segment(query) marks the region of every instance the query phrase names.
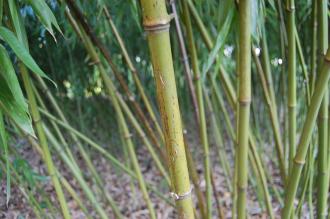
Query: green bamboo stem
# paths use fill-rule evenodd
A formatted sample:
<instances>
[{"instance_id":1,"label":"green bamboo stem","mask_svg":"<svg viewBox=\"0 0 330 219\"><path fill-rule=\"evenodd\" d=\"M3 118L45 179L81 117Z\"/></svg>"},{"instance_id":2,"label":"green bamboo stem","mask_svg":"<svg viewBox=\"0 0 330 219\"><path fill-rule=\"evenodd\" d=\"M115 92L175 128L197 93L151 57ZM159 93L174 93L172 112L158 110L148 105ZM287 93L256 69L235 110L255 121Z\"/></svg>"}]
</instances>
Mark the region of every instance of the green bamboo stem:
<instances>
[{"instance_id":1,"label":"green bamboo stem","mask_svg":"<svg viewBox=\"0 0 330 219\"><path fill-rule=\"evenodd\" d=\"M38 138L44 154L44 160L46 164L49 175L51 177L57 196L59 202L61 207L63 217L66 219L70 219L71 217L63 191L58 178L55 173L55 169L50 152L48 147L48 143L42 125L40 115L38 110L36 101L31 84L27 69L21 62L19 66L23 79L24 86L28 97L30 111L36 130Z\"/></svg>"},{"instance_id":2,"label":"green bamboo stem","mask_svg":"<svg viewBox=\"0 0 330 219\"><path fill-rule=\"evenodd\" d=\"M196 166L186 139L184 135L184 141L185 149L187 160L188 168L190 177L194 186L194 190L197 197L198 202L198 206L200 210L200 214L202 219L206 218L207 215L206 214L205 199L203 194L200 188L200 181L196 168Z\"/></svg>"},{"instance_id":3,"label":"green bamboo stem","mask_svg":"<svg viewBox=\"0 0 330 219\"><path fill-rule=\"evenodd\" d=\"M169 176L168 175L166 171L153 148L151 144L147 138L144 132L137 121L136 120L132 113L130 111L128 107L119 93L117 91L117 96L119 103L123 110L126 114L128 118L129 119L144 143L150 153L152 157L155 162L158 169L165 179L165 180L169 186L171 185Z\"/></svg>"},{"instance_id":4,"label":"green bamboo stem","mask_svg":"<svg viewBox=\"0 0 330 219\"><path fill-rule=\"evenodd\" d=\"M126 173L130 176L137 180L137 177L134 172L108 152L101 146L72 127L66 123L58 119L49 113L41 109L38 110L44 115L51 120L55 121L57 124L71 132L84 142L85 142L100 153L115 165ZM170 205L173 205L162 193L158 191L158 189L152 187L151 185L147 184L147 187L159 197Z\"/></svg>"},{"instance_id":5,"label":"green bamboo stem","mask_svg":"<svg viewBox=\"0 0 330 219\"><path fill-rule=\"evenodd\" d=\"M76 165L77 169L80 170L77 163L76 162L76 160L73 155L66 140L56 123L52 121L51 124L55 131L59 139L67 154L70 158L74 164L75 165ZM38 103L39 103L40 107L46 110L47 109L45 104L36 88L32 82L31 84L35 95Z\"/></svg>"},{"instance_id":6,"label":"green bamboo stem","mask_svg":"<svg viewBox=\"0 0 330 219\"><path fill-rule=\"evenodd\" d=\"M224 117L226 125L227 125L227 131L232 140L235 145L236 143L236 137L235 132L231 123L230 116L229 118L229 113L226 107L225 108L225 103L221 94L219 88L216 83L215 78L211 78L213 79L210 79L212 88L212 95L218 104L219 107ZM215 103L214 105L216 106Z\"/></svg>"},{"instance_id":7,"label":"green bamboo stem","mask_svg":"<svg viewBox=\"0 0 330 219\"><path fill-rule=\"evenodd\" d=\"M308 198L308 205L310 214L310 219L314 219L314 214L313 197L313 191L314 173L314 161L315 163L314 156L314 152L313 154L314 149L314 145L311 145L309 156L310 162L309 161L310 169L310 175L308 189L308 194L307 200Z\"/></svg>"},{"instance_id":8,"label":"green bamboo stem","mask_svg":"<svg viewBox=\"0 0 330 219\"><path fill-rule=\"evenodd\" d=\"M70 158L67 155L61 148L61 146L52 134L44 124L44 126L45 134L50 142L67 166L71 171L75 178L77 180L81 187L84 192L84 193L94 207L99 216L103 219L107 219L108 217L106 213L96 198L89 186L83 178L79 171L78 171L76 167L72 162Z\"/></svg>"},{"instance_id":9,"label":"green bamboo stem","mask_svg":"<svg viewBox=\"0 0 330 219\"><path fill-rule=\"evenodd\" d=\"M90 219L91 218L85 206L81 201L80 197L78 195L69 183L60 173L56 167L53 168L55 168L55 172L58 177L58 178L63 186L68 192L71 196L77 203L82 210L85 214L88 219ZM31 135L26 135L20 127L13 121L14 125L16 126L20 133L22 135L27 138L27 139L32 146L34 147L41 157L43 160L45 156L41 146L37 143L36 139L30 136Z\"/></svg>"},{"instance_id":10,"label":"green bamboo stem","mask_svg":"<svg viewBox=\"0 0 330 219\"><path fill-rule=\"evenodd\" d=\"M183 68L184 66L184 71L187 81L190 93L190 95L194 112L195 118L198 125L198 127L200 122L199 113L199 109L197 100L196 95L195 88L191 74L191 69L189 64L189 60L184 40L184 38L181 27L177 11L176 4L175 0L171 0L173 1L170 1L171 6L175 24L177 37L179 42L180 50L182 58ZM185 3L183 2L183 4L187 4Z\"/></svg>"},{"instance_id":11,"label":"green bamboo stem","mask_svg":"<svg viewBox=\"0 0 330 219\"><path fill-rule=\"evenodd\" d=\"M105 190L104 189L104 183L100 176L97 172L96 169L89 156L75 135L73 138L77 140L75 141L80 143L80 146L78 146L78 149L87 165L87 166L91 173L98 187L101 191L101 196L103 196L110 205L113 211L117 218L123 218L123 215L121 214L119 209L117 205L109 193ZM72 154L72 153L67 143L61 133L57 125L54 121L50 120L51 123L59 137L62 145L62 147L64 147L66 152L72 163L76 168L76 171L78 171L82 177L83 175L81 172L80 168ZM35 89L34 88L35 93L40 105L43 109L47 111L47 109L37 90ZM72 134L71 132L71 136L73 136Z\"/></svg>"},{"instance_id":12,"label":"green bamboo stem","mask_svg":"<svg viewBox=\"0 0 330 219\"><path fill-rule=\"evenodd\" d=\"M204 176L206 184L206 204L207 210L206 214L209 219L212 217L212 192L211 175L211 171L209 153L209 146L207 132L205 113L205 109L203 97L203 92L202 83L200 79L200 75L198 59L192 29L191 21L188 6L186 1L183 1L183 15L186 29L188 45L188 51L190 55L192 66L192 70L194 75L195 81L195 88L198 106L198 110L199 114L198 115L200 128L199 129L201 142L203 146L204 158Z\"/></svg>"},{"instance_id":13,"label":"green bamboo stem","mask_svg":"<svg viewBox=\"0 0 330 219\"><path fill-rule=\"evenodd\" d=\"M295 28L295 9L294 0L287 0L286 3L287 16L288 18L287 23L288 45L288 129L289 137L288 135L289 141L289 161L293 160L295 153L296 149L296 103L296 63L296 51ZM291 162L290 161L289 165L289 173L291 169Z\"/></svg>"},{"instance_id":14,"label":"green bamboo stem","mask_svg":"<svg viewBox=\"0 0 330 219\"><path fill-rule=\"evenodd\" d=\"M125 46L125 44L116 27L107 8L105 6L104 8L104 12L109 22L111 28L116 38L127 65L132 73L135 83L140 94L144 104L156 128L158 133L164 141L164 136L156 116L148 98L146 94L145 93L144 89L138 76L139 74L132 61L129 55Z\"/></svg>"},{"instance_id":15,"label":"green bamboo stem","mask_svg":"<svg viewBox=\"0 0 330 219\"><path fill-rule=\"evenodd\" d=\"M256 169L253 168L254 173L259 176L261 180L259 181L262 183L262 187L265 198L266 206L270 217L273 218L273 211L271 203L271 199L267 185L267 178L259 155L256 149L256 144L253 136L250 132L249 141L250 148L251 154L249 151L249 156L253 156L250 160L254 159L256 161L254 161L256 165ZM226 122L227 126L227 129L232 130L233 130L232 124L229 120L228 112L224 106L221 96L219 93L217 85L214 82L211 78L211 82L213 82L213 88L217 100L219 104L225 118L228 117L228 122ZM236 136L234 134L230 135L234 144L237 144ZM233 183L233 186L237 186L235 185L237 184ZM235 179L232 181L235 183Z\"/></svg>"},{"instance_id":16,"label":"green bamboo stem","mask_svg":"<svg viewBox=\"0 0 330 219\"><path fill-rule=\"evenodd\" d=\"M204 96L205 98L208 111L212 125L212 130L214 130L214 136L216 144L218 150L218 156L224 172L229 191L232 191L232 189L230 181L231 178L230 173L230 167L226 153L226 152L222 136L222 134L218 125L218 123L209 97L207 93L204 90Z\"/></svg>"},{"instance_id":17,"label":"green bamboo stem","mask_svg":"<svg viewBox=\"0 0 330 219\"><path fill-rule=\"evenodd\" d=\"M248 162L249 140L249 119L250 113L251 91L251 35L250 12L251 2L248 0L240 0L239 5L239 26L240 30L239 37L239 57L238 62L239 84L238 116L237 150L236 154L238 161L237 169L236 169L238 177L237 192L237 219L246 219L246 202L248 179Z\"/></svg>"},{"instance_id":18,"label":"green bamboo stem","mask_svg":"<svg viewBox=\"0 0 330 219\"><path fill-rule=\"evenodd\" d=\"M41 219L41 214L45 217L46 217L45 212L40 206L36 199L30 190L30 189L23 188L25 184L22 179L13 166L13 164L9 163L9 165L7 163L2 156L1 158L0 156L0 169L4 171L5 175L6 174L10 171L12 183L18 187L20 191L23 195L27 201L27 203L31 206L36 218ZM27 192L25 191L26 189L27 191Z\"/></svg>"},{"instance_id":19,"label":"green bamboo stem","mask_svg":"<svg viewBox=\"0 0 330 219\"><path fill-rule=\"evenodd\" d=\"M311 26L312 32L312 44L311 53L310 68L310 72L311 76L310 77L311 79L309 83L311 95L314 91L316 78L317 66L317 35L318 21L317 0L313 0L312 3L312 17L311 22L312 22Z\"/></svg>"},{"instance_id":20,"label":"green bamboo stem","mask_svg":"<svg viewBox=\"0 0 330 219\"><path fill-rule=\"evenodd\" d=\"M194 20L195 21L201 35L208 50L210 51L212 50L214 46L214 42L203 23L198 13L191 0L184 0L188 2L189 9ZM237 97L235 93L235 90L229 78L227 73L222 65L220 65L220 76L221 82L222 82L229 100L230 104L233 109L236 109L235 104L237 100Z\"/></svg>"},{"instance_id":21,"label":"green bamboo stem","mask_svg":"<svg viewBox=\"0 0 330 219\"><path fill-rule=\"evenodd\" d=\"M284 181L286 175L285 166L284 155L282 141L281 137L280 126L277 115L276 108L276 103L274 103L275 99L274 92L271 92L272 88L269 83L267 83L269 76L267 78L266 75L270 73L266 74L263 68L262 67L258 57L255 51L255 49L252 49L253 58L256 65L258 74L261 81L261 82L269 112L271 120L272 127L275 139L276 145L276 151L278 155L279 159L279 166L282 178Z\"/></svg>"},{"instance_id":22,"label":"green bamboo stem","mask_svg":"<svg viewBox=\"0 0 330 219\"><path fill-rule=\"evenodd\" d=\"M324 62L318 78L316 84L315 90L312 97L311 102L303 128L300 139L297 149L297 153L293 161L292 167L292 171L290 174L290 180L286 189L285 205L282 211L282 218L286 219L290 218L293 207L293 204L296 193L302 169L308 149L309 144L311 139L313 130L323 97L326 91L330 75L330 50L328 50L325 56Z\"/></svg>"},{"instance_id":23,"label":"green bamboo stem","mask_svg":"<svg viewBox=\"0 0 330 219\"><path fill-rule=\"evenodd\" d=\"M318 134L319 138L318 143L318 157L317 194L317 218L321 219L326 218L327 212L328 189L329 183L327 167L328 163L328 157L327 159L328 151L328 112L329 98L328 89L326 89L322 102L318 117ZM318 43L319 57L324 56L328 47L328 14L327 16L328 8L328 0L317 0L318 18ZM318 76L321 72L322 59L319 59L318 66Z\"/></svg>"},{"instance_id":24,"label":"green bamboo stem","mask_svg":"<svg viewBox=\"0 0 330 219\"><path fill-rule=\"evenodd\" d=\"M260 180L261 184L261 187L263 191L265 202L266 207L270 218L275 218L272 205L272 200L269 191L267 181L267 177L263 168L263 165L258 152L257 150L256 143L254 138L250 136L249 141L250 148L249 152L250 160L254 160L256 165L256 168L253 168L253 172L256 172L256 174Z\"/></svg>"},{"instance_id":25,"label":"green bamboo stem","mask_svg":"<svg viewBox=\"0 0 330 219\"><path fill-rule=\"evenodd\" d=\"M230 103L235 114L236 110L237 110L235 106L237 102L236 94L232 84L230 80L228 79L227 74L224 74L224 72L223 67L222 69L220 64L220 80L223 82L224 86L223 86L226 92L229 102ZM190 0L186 0L188 1L189 9L191 10L192 14L193 17L197 24L197 26L199 30L202 35L206 35L203 38L205 44L210 51L213 47L213 43L205 27L194 6ZM251 148L256 148L252 146L256 145L255 144L253 138L253 133L250 133L249 139ZM262 175L265 175L264 171L262 167L263 166L258 166L259 171L262 172ZM236 186L235 180L234 180L233 179L234 186ZM223 111L225 116L227 111ZM258 154L255 155L259 157L259 161L261 159L260 158ZM233 137L235 140L236 143L236 137ZM268 183L264 182L265 186ZM236 174L235 173L234 178L235 179ZM266 188L264 187L267 191L267 186ZM230 123L228 122L228 124L232 124Z\"/></svg>"},{"instance_id":26,"label":"green bamboo stem","mask_svg":"<svg viewBox=\"0 0 330 219\"><path fill-rule=\"evenodd\" d=\"M306 92L306 100L308 106L310 103L311 93L309 85L309 76L307 68L304 57L301 44L300 41L298 33L296 27L295 30L295 37L297 45L297 50L300 64L302 68L303 74L305 79L304 84Z\"/></svg>"},{"instance_id":27,"label":"green bamboo stem","mask_svg":"<svg viewBox=\"0 0 330 219\"><path fill-rule=\"evenodd\" d=\"M211 178L212 188L214 192L213 191L214 199L215 199L218 213L219 219L225 219L225 215L223 207L221 206L220 199L219 199L216 191L216 187L215 183L214 176L211 171Z\"/></svg>"},{"instance_id":28,"label":"green bamboo stem","mask_svg":"<svg viewBox=\"0 0 330 219\"><path fill-rule=\"evenodd\" d=\"M97 65L100 71L101 75L111 99L114 106L115 110L118 115L118 119L120 126L121 131L122 129L122 134L128 148L128 151L132 164L134 170L140 187L144 198L148 206L149 212L151 218L155 218L155 213L147 191L137 159L135 152L133 143L124 117L118 101L118 94L116 97L116 89L110 78L106 73L100 61L97 53L92 43L88 37L83 29L80 30L82 40L89 54ZM152 156L155 160L157 165L160 166L160 172L166 175L164 168L162 168L161 164L152 148L148 142L147 147L151 152ZM145 140L146 140L145 136L140 127L139 129L138 123L134 120L132 120L137 130L143 138ZM125 107L126 111L130 112L129 111L128 107ZM130 119L135 118L130 114ZM67 16L72 18L68 12Z\"/></svg>"},{"instance_id":29,"label":"green bamboo stem","mask_svg":"<svg viewBox=\"0 0 330 219\"><path fill-rule=\"evenodd\" d=\"M132 139L132 134L130 133L124 117L124 115L120 107L118 99L116 95L116 91L115 87L110 78L106 73L100 61L98 61L98 66L100 70L101 76L106 86L108 93L109 94L118 117L119 124L123 132L122 134L127 146L128 151L132 164L135 173L144 199L148 207L149 213L151 219L156 219L156 215L152 204L149 196L147 190L139 165L133 143ZM96 52L94 48L89 40L85 38L86 48L89 51L93 58L93 60L99 60ZM84 33L82 32L84 38Z\"/></svg>"},{"instance_id":30,"label":"green bamboo stem","mask_svg":"<svg viewBox=\"0 0 330 219\"><path fill-rule=\"evenodd\" d=\"M100 52L103 56L111 68L114 75L123 89L125 93L133 107L139 119L145 127L149 136L152 141L154 145L157 145L157 147L161 148L160 144L158 140L145 115L139 104L137 103L136 99L129 89L127 84L122 76L119 71L117 67L112 60L110 54L106 48L102 43L95 35L92 29L87 22L83 14L79 9L74 1L75 0L65 0L75 16L77 21L81 26L85 33L92 42L95 47L99 49Z\"/></svg>"},{"instance_id":31,"label":"green bamboo stem","mask_svg":"<svg viewBox=\"0 0 330 219\"><path fill-rule=\"evenodd\" d=\"M277 106L276 102L275 91L272 74L270 62L268 46L267 41L267 37L265 28L262 28L261 48L261 60L262 66L264 70L266 80L271 100L272 105L275 111L275 112L277 112ZM283 150L283 143L281 138L281 147ZM278 118L277 119L276 118L278 124L279 123ZM277 113L276 113L276 117L277 117Z\"/></svg>"},{"instance_id":32,"label":"green bamboo stem","mask_svg":"<svg viewBox=\"0 0 330 219\"><path fill-rule=\"evenodd\" d=\"M82 155L82 156L86 163L88 168L91 172L98 186L102 191L103 189L103 183L101 178L98 174L89 156L84 149L79 141L75 136L70 133L72 137L74 137L76 143L79 142L80 146L77 147ZM67 154L71 160L72 164L76 166L77 171L79 171L81 175L82 174L80 168L75 159L67 143L57 125L54 121L50 122L58 136L62 145L64 148ZM101 194L108 200L110 205L115 207L113 208L114 212L118 213L116 217L121 218L121 214L117 212L118 207L116 207L114 202L107 192L103 191ZM47 110L46 106L35 87L33 85L34 92L41 107L45 110ZM60 112L61 118L66 122L64 115L63 115L61 110L58 108ZM58 106L54 98L53 101L55 101L53 105ZM52 94L48 94L51 95L52 97Z\"/></svg>"},{"instance_id":33,"label":"green bamboo stem","mask_svg":"<svg viewBox=\"0 0 330 219\"><path fill-rule=\"evenodd\" d=\"M178 217L193 219L194 217L194 210L191 195L191 188L184 145L180 112L178 103L176 86L174 74L170 41L169 32L169 23L171 19L166 10L166 5L164 0L141 0L141 3L143 15L143 24L147 32L149 45L156 83L158 102L161 114L166 146L169 162L173 191L176 201Z\"/></svg>"},{"instance_id":34,"label":"green bamboo stem","mask_svg":"<svg viewBox=\"0 0 330 219\"><path fill-rule=\"evenodd\" d=\"M64 178L56 167L55 166L55 171L64 188L65 188L70 195L76 202L80 208L84 213L88 219L91 219L91 217L86 207L82 202L81 198L72 187L68 181ZM31 137L29 136L27 136L27 138L30 144L34 147L41 157L44 157L44 155L40 145Z\"/></svg>"},{"instance_id":35,"label":"green bamboo stem","mask_svg":"<svg viewBox=\"0 0 330 219\"><path fill-rule=\"evenodd\" d=\"M168 179L166 172L164 170L163 166L156 155L144 132L140 127L140 126L136 120L132 115L132 114L126 104L122 101L120 101L121 104L125 112L128 116L130 120L142 139L145 143L154 160L155 161L158 168L163 175L164 177ZM80 30L79 26L74 19L68 10L66 10L66 15L75 31L79 37L83 40L85 46L88 52L92 58L94 63L100 63L99 58L89 39L86 35L83 29ZM167 161L166 160L166 157L162 148L161 148L159 143L157 143L156 146L162 156L163 160ZM102 73L102 75L106 75L105 69L101 65L97 65ZM119 99L121 97L118 92L116 92ZM155 142L155 138L152 137L153 142ZM107 77L108 79L108 76L104 76Z\"/></svg>"},{"instance_id":36,"label":"green bamboo stem","mask_svg":"<svg viewBox=\"0 0 330 219\"><path fill-rule=\"evenodd\" d=\"M50 103L52 107L55 111L59 118L68 124L69 124L68 120L59 106L55 98L49 89L47 85L43 79L40 76L36 75L35 76L40 86L42 91L50 102ZM74 134L70 133L69 133L74 142L78 147L79 151L84 159L85 159L86 163L90 168L90 170L94 173L96 173L95 168L92 167L92 163L83 146L76 136Z\"/></svg>"},{"instance_id":37,"label":"green bamboo stem","mask_svg":"<svg viewBox=\"0 0 330 219\"><path fill-rule=\"evenodd\" d=\"M308 189L309 189L310 179L310 178L314 176L311 175L311 167L310 169L311 163L312 161L310 160L306 165L306 179L303 184L303 188L301 194L301 196L298 203L296 210L296 215L300 218L302 217L301 213L303 204L304 204L306 194Z\"/></svg>"}]
</instances>

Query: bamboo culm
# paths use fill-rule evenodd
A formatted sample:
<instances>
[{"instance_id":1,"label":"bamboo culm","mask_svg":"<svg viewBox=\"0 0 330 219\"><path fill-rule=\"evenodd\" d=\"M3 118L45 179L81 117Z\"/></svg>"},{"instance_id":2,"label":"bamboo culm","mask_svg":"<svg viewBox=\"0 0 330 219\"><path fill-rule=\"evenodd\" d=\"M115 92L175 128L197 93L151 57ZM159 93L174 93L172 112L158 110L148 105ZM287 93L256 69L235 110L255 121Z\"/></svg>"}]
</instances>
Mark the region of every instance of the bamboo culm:
<instances>
[{"instance_id":1,"label":"bamboo culm","mask_svg":"<svg viewBox=\"0 0 330 219\"><path fill-rule=\"evenodd\" d=\"M285 200L284 207L282 211L282 219L289 219L292 212L294 199L296 194L301 173L305 160L308 149L311 139L316 120L321 104L323 98L327 88L330 75L330 50L328 49L326 54L324 57L324 61L318 78L316 83L315 90L312 96L311 102L303 128L297 149L297 152L292 165L292 170L290 174L290 180L285 190L286 195Z\"/></svg>"},{"instance_id":2,"label":"bamboo culm","mask_svg":"<svg viewBox=\"0 0 330 219\"><path fill-rule=\"evenodd\" d=\"M240 0L239 5L239 26L240 30L239 35L239 55L238 62L239 84L238 116L238 134L237 143L238 141L237 150L235 155L237 158L237 169L235 169L238 177L237 186L237 219L246 219L246 203L248 175L248 162L249 140L249 121L250 113L251 91L251 28L250 19L251 17L250 12L251 4L250 0Z\"/></svg>"},{"instance_id":3,"label":"bamboo culm","mask_svg":"<svg viewBox=\"0 0 330 219\"><path fill-rule=\"evenodd\" d=\"M186 156L185 151L180 112L178 103L176 85L175 81L172 57L169 33L169 23L171 19L166 10L165 0L141 0L141 3L143 15L143 23L144 27L147 32L149 47L156 83L158 106L159 106L162 119L163 129L168 158L173 190L173 194L176 201L178 217L193 219L194 217L194 210L191 195L191 187L190 183Z\"/></svg>"}]
</instances>

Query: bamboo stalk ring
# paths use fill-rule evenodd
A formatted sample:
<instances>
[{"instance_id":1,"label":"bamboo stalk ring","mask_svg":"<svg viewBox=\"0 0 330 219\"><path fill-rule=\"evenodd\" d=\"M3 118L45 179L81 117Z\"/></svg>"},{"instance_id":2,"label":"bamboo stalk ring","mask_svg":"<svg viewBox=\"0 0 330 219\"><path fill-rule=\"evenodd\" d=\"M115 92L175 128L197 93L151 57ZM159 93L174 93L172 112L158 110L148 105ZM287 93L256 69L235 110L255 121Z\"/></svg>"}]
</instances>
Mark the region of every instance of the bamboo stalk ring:
<instances>
[{"instance_id":1,"label":"bamboo stalk ring","mask_svg":"<svg viewBox=\"0 0 330 219\"><path fill-rule=\"evenodd\" d=\"M124 138L127 139L131 138L133 135L130 133L126 134L128 135L124 135Z\"/></svg>"},{"instance_id":2,"label":"bamboo stalk ring","mask_svg":"<svg viewBox=\"0 0 330 219\"><path fill-rule=\"evenodd\" d=\"M37 119L33 119L34 124L37 124L41 122L42 121L41 117Z\"/></svg>"},{"instance_id":3,"label":"bamboo stalk ring","mask_svg":"<svg viewBox=\"0 0 330 219\"><path fill-rule=\"evenodd\" d=\"M189 191L186 192L182 194L178 194L174 192L171 192L170 194L172 198L174 198L175 201L178 201L183 200L189 197L189 195L190 197L193 189L193 188L191 185Z\"/></svg>"},{"instance_id":4,"label":"bamboo stalk ring","mask_svg":"<svg viewBox=\"0 0 330 219\"><path fill-rule=\"evenodd\" d=\"M168 30L170 26L170 22L173 18L174 17L173 14L172 14L165 17L155 21L149 20L144 21L143 24L145 31L146 31L150 33L157 33L165 31L169 31Z\"/></svg>"},{"instance_id":5,"label":"bamboo stalk ring","mask_svg":"<svg viewBox=\"0 0 330 219\"><path fill-rule=\"evenodd\" d=\"M291 12L295 11L295 6L293 5L289 6L287 6L286 9L288 12Z\"/></svg>"}]
</instances>

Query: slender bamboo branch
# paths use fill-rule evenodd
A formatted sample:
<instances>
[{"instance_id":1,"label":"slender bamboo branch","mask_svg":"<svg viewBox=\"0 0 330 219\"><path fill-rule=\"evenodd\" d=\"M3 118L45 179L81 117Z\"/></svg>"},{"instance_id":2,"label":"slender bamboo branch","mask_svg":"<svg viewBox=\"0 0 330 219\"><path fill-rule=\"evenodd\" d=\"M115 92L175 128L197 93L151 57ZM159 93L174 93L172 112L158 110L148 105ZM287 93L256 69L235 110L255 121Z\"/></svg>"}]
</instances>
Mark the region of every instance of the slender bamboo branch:
<instances>
[{"instance_id":1,"label":"slender bamboo branch","mask_svg":"<svg viewBox=\"0 0 330 219\"><path fill-rule=\"evenodd\" d=\"M144 89L139 78L139 74L132 61L131 60L130 56L129 56L123 40L120 35L115 25L107 8L105 6L104 8L104 12L108 20L112 30L117 40L125 60L129 68L133 75L133 78L135 82L144 104L158 132L158 133L164 141L164 139L162 131L153 109L147 96L145 93Z\"/></svg>"},{"instance_id":2,"label":"slender bamboo branch","mask_svg":"<svg viewBox=\"0 0 330 219\"><path fill-rule=\"evenodd\" d=\"M291 169L290 164L294 157L296 149L296 101L296 55L295 20L295 7L294 0L287 0L286 2L287 18L288 16L287 23L288 45L288 114L288 121L289 127L288 125L289 141L289 173Z\"/></svg>"},{"instance_id":3,"label":"slender bamboo branch","mask_svg":"<svg viewBox=\"0 0 330 219\"><path fill-rule=\"evenodd\" d=\"M186 1L183 1L183 14L187 35L188 46L188 50L190 55L192 64L192 68L195 80L196 95L197 99L199 116L198 115L199 121L199 125L200 136L201 142L203 146L204 158L204 176L206 184L206 204L207 208L206 217L210 219L212 216L212 192L211 175L211 171L209 153L209 145L208 141L206 121L205 114L205 109L203 97L203 87L202 82L200 79L200 75L198 59L193 35L192 28L188 6Z\"/></svg>"},{"instance_id":4,"label":"slender bamboo branch","mask_svg":"<svg viewBox=\"0 0 330 219\"><path fill-rule=\"evenodd\" d=\"M199 125L200 120L199 115L199 111L198 104L196 96L195 88L191 75L191 69L189 63L189 61L186 48L185 46L184 39L179 19L177 12L175 0L171 0L170 2L175 23L176 31L179 42L180 50L182 57L182 61L184 68L185 75L188 82L188 85L192 102L196 120ZM185 1L183 1L182 4L185 4Z\"/></svg>"},{"instance_id":5,"label":"slender bamboo branch","mask_svg":"<svg viewBox=\"0 0 330 219\"><path fill-rule=\"evenodd\" d=\"M89 38L92 42L95 47L99 49L100 52L108 63L120 85L123 89L130 102L134 108L137 115L140 120L144 125L147 131L147 133L152 140L153 144L158 145L160 144L144 113L140 106L136 101L136 99L129 89L124 79L120 73L117 67L112 60L110 54L106 48L98 38L97 38L92 29L87 22L84 16L76 4L74 0L65 0L69 7L72 11L76 18L76 19ZM161 147L160 145L156 147Z\"/></svg>"}]
</instances>

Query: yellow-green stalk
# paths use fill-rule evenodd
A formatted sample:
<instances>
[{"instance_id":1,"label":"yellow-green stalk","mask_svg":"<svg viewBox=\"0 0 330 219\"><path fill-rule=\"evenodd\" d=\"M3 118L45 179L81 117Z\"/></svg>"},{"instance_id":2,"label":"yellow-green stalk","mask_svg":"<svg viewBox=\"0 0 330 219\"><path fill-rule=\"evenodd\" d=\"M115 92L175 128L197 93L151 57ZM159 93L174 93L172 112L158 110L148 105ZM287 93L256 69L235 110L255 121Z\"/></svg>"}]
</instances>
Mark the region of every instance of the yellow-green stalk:
<instances>
[{"instance_id":1,"label":"yellow-green stalk","mask_svg":"<svg viewBox=\"0 0 330 219\"><path fill-rule=\"evenodd\" d=\"M327 159L328 151L328 112L329 98L328 89L326 89L323 99L318 117L318 135L319 139L318 142L318 164L317 187L317 218L322 219L326 218L327 214L328 187L329 183L328 174L328 157ZM328 47L328 0L317 0L318 27L318 45L319 57L324 56ZM321 72L321 67L323 60L319 58L318 67L318 76Z\"/></svg>"},{"instance_id":2,"label":"yellow-green stalk","mask_svg":"<svg viewBox=\"0 0 330 219\"><path fill-rule=\"evenodd\" d=\"M148 36L149 47L151 55L151 59L155 76L157 92L158 104L160 109L163 125L165 140L169 163L169 167L171 174L173 193L176 201L177 211L179 218L185 218L194 219L194 213L191 195L191 188L184 145L183 134L175 81L172 57L169 33L169 23L171 19L166 10L165 0L141 0L142 11L143 15L143 24Z\"/></svg>"},{"instance_id":3,"label":"yellow-green stalk","mask_svg":"<svg viewBox=\"0 0 330 219\"><path fill-rule=\"evenodd\" d=\"M251 0L239 0L239 51L238 66L239 82L238 117L237 149L236 153L238 164L236 169L238 178L237 185L237 219L246 219L246 201L248 181L248 161L249 139L249 120L250 114L251 92L251 13Z\"/></svg>"},{"instance_id":4,"label":"yellow-green stalk","mask_svg":"<svg viewBox=\"0 0 330 219\"><path fill-rule=\"evenodd\" d=\"M303 128L298 146L296 155L293 161L292 168L289 179L288 184L285 190L286 195L285 200L284 207L282 211L282 219L290 219L292 211L295 197L297 190L301 173L303 167L308 149L311 139L313 131L321 104L323 97L326 92L330 75L330 50L328 49L324 59L323 65L316 83L315 90L312 97L311 102Z\"/></svg>"},{"instance_id":5,"label":"yellow-green stalk","mask_svg":"<svg viewBox=\"0 0 330 219\"><path fill-rule=\"evenodd\" d=\"M26 91L29 103L29 107L30 111L36 130L39 141L43 151L44 156L44 160L46 164L49 176L51 177L57 196L59 202L61 207L63 217L66 219L70 219L71 217L65 197L61 185L57 176L55 172L55 169L49 149L47 140L42 125L42 123L36 100L33 91L27 68L21 63L19 63L20 72L21 72L23 79L24 86Z\"/></svg>"},{"instance_id":6,"label":"yellow-green stalk","mask_svg":"<svg viewBox=\"0 0 330 219\"><path fill-rule=\"evenodd\" d=\"M294 157L296 149L296 91L296 51L295 28L295 7L294 0L286 0L287 19L287 23L288 45L288 124L289 142L288 140L289 146L289 173L291 169L290 164Z\"/></svg>"},{"instance_id":7,"label":"yellow-green stalk","mask_svg":"<svg viewBox=\"0 0 330 219\"><path fill-rule=\"evenodd\" d=\"M199 120L200 129L199 127L201 142L203 146L204 158L204 176L206 184L206 196L207 218L212 218L212 192L211 175L211 171L209 153L209 146L207 132L205 113L205 109L204 104L202 82L200 79L200 75L198 59L195 44L190 16L188 6L186 1L183 1L183 15L186 29L188 45L188 51L190 55L192 65L192 69L194 76L195 80L195 88L198 106Z\"/></svg>"},{"instance_id":8,"label":"yellow-green stalk","mask_svg":"<svg viewBox=\"0 0 330 219\"><path fill-rule=\"evenodd\" d=\"M92 56L93 60L97 60L98 66L103 80L106 86L109 95L111 99L116 112L119 124L121 127L123 137L125 141L132 164L134 170L137 177L140 188L149 211L149 215L151 219L156 219L156 215L152 204L149 196L147 190L139 165L136 155L132 139L132 135L129 131L124 115L121 109L116 95L116 91L115 87L110 78L106 73L90 40L88 39L83 30L81 30L84 41L86 48L91 56Z\"/></svg>"},{"instance_id":9,"label":"yellow-green stalk","mask_svg":"<svg viewBox=\"0 0 330 219\"><path fill-rule=\"evenodd\" d=\"M132 73L135 82L138 90L140 94L144 104L154 124L155 125L159 135L161 136L162 140L164 140L162 131L155 114L153 109L147 96L145 93L144 89L139 78L139 74L132 61L128 53L123 40L118 31L115 25L107 8L105 6L104 11L104 12L109 22L111 28L116 38L123 55L126 63Z\"/></svg>"}]
</instances>

